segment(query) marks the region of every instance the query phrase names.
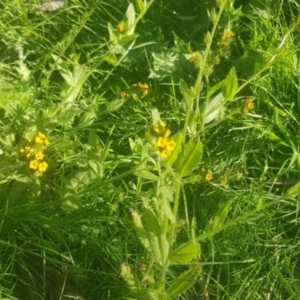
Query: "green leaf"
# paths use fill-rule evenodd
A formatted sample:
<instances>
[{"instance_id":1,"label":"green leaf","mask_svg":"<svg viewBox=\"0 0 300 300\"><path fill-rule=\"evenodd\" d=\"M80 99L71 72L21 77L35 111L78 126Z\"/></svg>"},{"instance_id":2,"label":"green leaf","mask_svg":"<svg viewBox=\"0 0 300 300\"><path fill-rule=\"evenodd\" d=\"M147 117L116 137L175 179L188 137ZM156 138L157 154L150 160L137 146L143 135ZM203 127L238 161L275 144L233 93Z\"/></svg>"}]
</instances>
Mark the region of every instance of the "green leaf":
<instances>
[{"instance_id":1,"label":"green leaf","mask_svg":"<svg viewBox=\"0 0 300 300\"><path fill-rule=\"evenodd\" d=\"M231 205L233 202L234 201L230 201L226 203L219 208L213 220L208 226L208 231L212 231L219 230L223 225L230 209Z\"/></svg>"},{"instance_id":2,"label":"green leaf","mask_svg":"<svg viewBox=\"0 0 300 300\"><path fill-rule=\"evenodd\" d=\"M229 72L226 78L224 83L225 83L222 88L222 93L226 100L232 101L234 98L237 92L238 88L238 81L236 72L234 67L232 67Z\"/></svg>"},{"instance_id":3,"label":"green leaf","mask_svg":"<svg viewBox=\"0 0 300 300\"><path fill-rule=\"evenodd\" d=\"M197 167L202 158L203 150L203 146L201 142L195 140L191 140L183 147L183 151L181 152L179 157L175 163L175 171L181 175L182 176L187 176L192 173L193 169Z\"/></svg>"},{"instance_id":4,"label":"green leaf","mask_svg":"<svg viewBox=\"0 0 300 300\"><path fill-rule=\"evenodd\" d=\"M200 111L203 111L202 116L203 114L203 120L204 124L206 124L214 120L219 117L220 113L223 111L223 107L224 97L222 93L219 93L211 99L207 106L205 103L202 105Z\"/></svg>"},{"instance_id":5,"label":"green leaf","mask_svg":"<svg viewBox=\"0 0 300 300\"><path fill-rule=\"evenodd\" d=\"M130 3L125 14L126 15L127 23L127 34L129 34L130 35L134 33L135 27L135 12L134 5L131 3Z\"/></svg>"},{"instance_id":6,"label":"green leaf","mask_svg":"<svg viewBox=\"0 0 300 300\"><path fill-rule=\"evenodd\" d=\"M159 177L156 175L146 170L137 170L133 173L138 177L142 177L140 178L146 179L152 181L158 181Z\"/></svg>"},{"instance_id":7,"label":"green leaf","mask_svg":"<svg viewBox=\"0 0 300 300\"><path fill-rule=\"evenodd\" d=\"M160 196L159 201L162 202L162 206L161 206L163 210L163 214L167 216L169 220L172 224L175 224L176 220L174 215L169 204L173 202L173 188L169 186L162 186L160 189Z\"/></svg>"},{"instance_id":8,"label":"green leaf","mask_svg":"<svg viewBox=\"0 0 300 300\"><path fill-rule=\"evenodd\" d=\"M118 99L107 103L107 112L112 112L117 110L126 102L122 99Z\"/></svg>"},{"instance_id":9,"label":"green leaf","mask_svg":"<svg viewBox=\"0 0 300 300\"><path fill-rule=\"evenodd\" d=\"M145 229L147 233L148 238L152 256L153 256L154 261L162 265L162 255L160 249L160 244L159 240L161 235L161 230L158 222L157 219L152 211L149 207L144 206L143 209L143 217Z\"/></svg>"},{"instance_id":10,"label":"green leaf","mask_svg":"<svg viewBox=\"0 0 300 300\"><path fill-rule=\"evenodd\" d=\"M116 45L118 41L117 35L116 35L114 31L115 31L113 25L112 26L109 22L108 24L109 40L113 45Z\"/></svg>"},{"instance_id":11,"label":"green leaf","mask_svg":"<svg viewBox=\"0 0 300 300\"><path fill-rule=\"evenodd\" d=\"M297 183L287 190L285 194L286 197L294 197L300 194L300 182Z\"/></svg>"},{"instance_id":12,"label":"green leaf","mask_svg":"<svg viewBox=\"0 0 300 300\"><path fill-rule=\"evenodd\" d=\"M172 166L175 161L177 160L178 156L181 151L183 140L183 135L180 133L175 134L177 135L172 136L172 139L176 142L176 146L172 153L171 154L165 161L166 166Z\"/></svg>"},{"instance_id":13,"label":"green leaf","mask_svg":"<svg viewBox=\"0 0 300 300\"><path fill-rule=\"evenodd\" d=\"M209 89L208 94L209 97L213 95L213 94L219 90L221 90L225 84L226 80L225 82L225 79L221 81L216 84Z\"/></svg>"},{"instance_id":14,"label":"green leaf","mask_svg":"<svg viewBox=\"0 0 300 300\"><path fill-rule=\"evenodd\" d=\"M65 211L71 213L69 212L73 212L79 209L82 205L80 201L79 200L75 200L73 196L72 199L64 201L62 204L61 209Z\"/></svg>"},{"instance_id":15,"label":"green leaf","mask_svg":"<svg viewBox=\"0 0 300 300\"><path fill-rule=\"evenodd\" d=\"M135 0L135 5L139 13L143 14L146 10L146 2L142 0Z\"/></svg>"},{"instance_id":16,"label":"green leaf","mask_svg":"<svg viewBox=\"0 0 300 300\"><path fill-rule=\"evenodd\" d=\"M130 292L128 296L129 297L123 298L123 297L119 300L164 300L164 298L161 298L161 293L158 291L153 290L149 289L137 289L135 290Z\"/></svg>"},{"instance_id":17,"label":"green leaf","mask_svg":"<svg viewBox=\"0 0 300 300\"><path fill-rule=\"evenodd\" d=\"M189 270L183 273L173 281L172 285L166 290L167 299L177 299L178 295L182 294L183 293L194 285L197 281L198 276L200 275L201 269L200 264L192 264L189 269Z\"/></svg>"},{"instance_id":18,"label":"green leaf","mask_svg":"<svg viewBox=\"0 0 300 300\"><path fill-rule=\"evenodd\" d=\"M152 120L152 121L154 124L162 122L161 121L161 120L159 112L157 108L153 108L152 110L151 108Z\"/></svg>"},{"instance_id":19,"label":"green leaf","mask_svg":"<svg viewBox=\"0 0 300 300\"><path fill-rule=\"evenodd\" d=\"M190 111L192 107L193 101L193 97L191 93L191 91L187 85L184 80L181 79L179 83L180 90L184 98L185 104L185 111Z\"/></svg>"},{"instance_id":20,"label":"green leaf","mask_svg":"<svg viewBox=\"0 0 300 300\"><path fill-rule=\"evenodd\" d=\"M154 261L161 265L164 265L169 253L169 246L165 235L161 230L161 228L159 224L158 219L150 208L145 205L143 207L143 222L148 238L150 246L152 256L153 256Z\"/></svg>"},{"instance_id":21,"label":"green leaf","mask_svg":"<svg viewBox=\"0 0 300 300\"><path fill-rule=\"evenodd\" d=\"M58 69L60 73L65 79L69 87L67 90L62 91L61 95L62 95L64 104L71 104L75 101L79 94L81 90L83 85L89 76L86 69L85 65L75 65L73 71L74 72L71 72L58 64Z\"/></svg>"},{"instance_id":22,"label":"green leaf","mask_svg":"<svg viewBox=\"0 0 300 300\"><path fill-rule=\"evenodd\" d=\"M120 44L118 45L125 45L132 41L136 40L136 38L140 35L136 34L132 34L123 36L122 37L119 41L118 43Z\"/></svg>"},{"instance_id":23,"label":"green leaf","mask_svg":"<svg viewBox=\"0 0 300 300\"><path fill-rule=\"evenodd\" d=\"M110 54L109 52L106 56L105 54L104 60L108 62L109 64L116 65L118 62L118 60L115 54L110 52Z\"/></svg>"},{"instance_id":24,"label":"green leaf","mask_svg":"<svg viewBox=\"0 0 300 300\"><path fill-rule=\"evenodd\" d=\"M170 254L169 259L171 262L176 263L182 264L186 263L190 263L193 259L199 258L201 252L200 247L201 246L197 243L192 243L190 242L182 245Z\"/></svg>"},{"instance_id":25,"label":"green leaf","mask_svg":"<svg viewBox=\"0 0 300 300\"><path fill-rule=\"evenodd\" d=\"M92 147L97 147L99 145L99 141L98 136L95 130L89 130L88 137L88 145L90 145Z\"/></svg>"},{"instance_id":26,"label":"green leaf","mask_svg":"<svg viewBox=\"0 0 300 300\"><path fill-rule=\"evenodd\" d=\"M103 177L103 167L102 162L98 154L91 150L89 151L88 152L88 156L87 169L89 173L90 179L99 179Z\"/></svg>"}]
</instances>

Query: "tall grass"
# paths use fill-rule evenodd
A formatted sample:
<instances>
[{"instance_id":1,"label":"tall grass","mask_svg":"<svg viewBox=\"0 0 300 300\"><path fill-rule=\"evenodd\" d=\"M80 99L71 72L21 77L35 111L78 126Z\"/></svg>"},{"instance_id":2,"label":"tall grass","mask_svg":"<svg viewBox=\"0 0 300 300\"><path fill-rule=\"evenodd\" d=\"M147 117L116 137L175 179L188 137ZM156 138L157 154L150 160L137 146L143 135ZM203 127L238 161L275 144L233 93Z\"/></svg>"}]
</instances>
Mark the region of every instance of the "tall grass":
<instances>
[{"instance_id":1,"label":"tall grass","mask_svg":"<svg viewBox=\"0 0 300 300\"><path fill-rule=\"evenodd\" d=\"M61 8L52 12L39 11L38 1L25 2L0 0L0 117L0 299L242 299L300 299L299 268L299 175L300 171L299 146L299 10L297 1L235 1L231 0L205 1L101 1L70 0Z\"/></svg>"}]
</instances>

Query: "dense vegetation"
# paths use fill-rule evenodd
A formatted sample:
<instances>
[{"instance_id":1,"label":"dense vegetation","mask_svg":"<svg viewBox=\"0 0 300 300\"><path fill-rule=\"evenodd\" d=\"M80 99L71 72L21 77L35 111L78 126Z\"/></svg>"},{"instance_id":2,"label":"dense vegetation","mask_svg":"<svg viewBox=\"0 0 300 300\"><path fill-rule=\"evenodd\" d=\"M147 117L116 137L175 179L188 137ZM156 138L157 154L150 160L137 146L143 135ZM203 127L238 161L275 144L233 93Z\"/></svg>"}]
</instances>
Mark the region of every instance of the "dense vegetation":
<instances>
[{"instance_id":1,"label":"dense vegetation","mask_svg":"<svg viewBox=\"0 0 300 300\"><path fill-rule=\"evenodd\" d=\"M299 1L295 0L137 0L133 2L117 0L69 0L64 4L46 8L36 0L0 0L0 299L88 299L150 299L205 299L300 299L300 251L299 232L300 118Z\"/></svg>"}]
</instances>

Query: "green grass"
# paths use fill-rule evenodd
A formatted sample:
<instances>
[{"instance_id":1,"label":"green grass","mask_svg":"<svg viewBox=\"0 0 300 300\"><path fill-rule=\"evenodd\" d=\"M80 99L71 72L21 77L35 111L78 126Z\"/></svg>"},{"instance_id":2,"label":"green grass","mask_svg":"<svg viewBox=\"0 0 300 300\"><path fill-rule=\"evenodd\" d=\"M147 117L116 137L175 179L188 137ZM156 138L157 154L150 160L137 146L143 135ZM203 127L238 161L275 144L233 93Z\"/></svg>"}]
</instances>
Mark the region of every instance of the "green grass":
<instances>
[{"instance_id":1,"label":"green grass","mask_svg":"<svg viewBox=\"0 0 300 300\"><path fill-rule=\"evenodd\" d=\"M300 105L299 56L299 5L296 0L202 1L195 0L181 1L110 1L68 0L64 8L51 12L41 12L36 6L41 1L0 1L0 299L90 299L190 300L239 299L300 299L299 184L300 167L299 130ZM41 152L45 156L39 160L33 156Z\"/></svg>"}]
</instances>

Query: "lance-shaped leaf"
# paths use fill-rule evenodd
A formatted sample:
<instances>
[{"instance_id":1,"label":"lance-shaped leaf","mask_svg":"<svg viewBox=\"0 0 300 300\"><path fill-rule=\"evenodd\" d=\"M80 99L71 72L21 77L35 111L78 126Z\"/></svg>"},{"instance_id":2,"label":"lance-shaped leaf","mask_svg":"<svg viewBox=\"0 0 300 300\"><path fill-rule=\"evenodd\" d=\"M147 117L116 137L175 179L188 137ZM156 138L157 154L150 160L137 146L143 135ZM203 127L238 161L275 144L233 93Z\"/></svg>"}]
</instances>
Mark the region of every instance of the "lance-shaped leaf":
<instances>
[{"instance_id":1,"label":"lance-shaped leaf","mask_svg":"<svg viewBox=\"0 0 300 300\"><path fill-rule=\"evenodd\" d=\"M205 124L209 123L218 118L219 118L220 115L222 115L224 103L224 97L222 93L219 93L213 97L207 105L205 103L201 106L202 116L204 124Z\"/></svg>"},{"instance_id":2,"label":"lance-shaped leaf","mask_svg":"<svg viewBox=\"0 0 300 300\"><path fill-rule=\"evenodd\" d=\"M197 280L197 278L200 274L201 270L201 268L199 264L192 264L189 269L189 270L183 273L176 278L166 292L167 299L177 299L178 295L182 294L183 293L195 284Z\"/></svg>"},{"instance_id":3,"label":"lance-shaped leaf","mask_svg":"<svg viewBox=\"0 0 300 300\"><path fill-rule=\"evenodd\" d=\"M285 194L285 197L294 197L300 194L300 182L297 183L287 190Z\"/></svg>"},{"instance_id":4,"label":"lance-shaped leaf","mask_svg":"<svg viewBox=\"0 0 300 300\"><path fill-rule=\"evenodd\" d=\"M181 151L183 140L183 135L180 133L175 134L177 135L172 136L173 141L176 143L175 149L172 151L171 155L167 158L165 162L167 166L172 166L172 165L176 160L178 156Z\"/></svg>"},{"instance_id":5,"label":"lance-shaped leaf","mask_svg":"<svg viewBox=\"0 0 300 300\"><path fill-rule=\"evenodd\" d=\"M214 218L208 227L208 231L217 231L222 227L229 212L231 205L233 202L234 201L230 201L226 203L219 208Z\"/></svg>"},{"instance_id":6,"label":"lance-shaped leaf","mask_svg":"<svg viewBox=\"0 0 300 300\"><path fill-rule=\"evenodd\" d=\"M181 79L179 83L180 90L182 94L184 97L185 107L185 111L190 111L192 108L193 101L193 97L191 91L187 85L184 80Z\"/></svg>"},{"instance_id":7,"label":"lance-shaped leaf","mask_svg":"<svg viewBox=\"0 0 300 300\"><path fill-rule=\"evenodd\" d=\"M224 83L225 83L222 88L222 93L226 100L232 101L238 89L238 81L236 72L234 67L232 67L229 72L226 78Z\"/></svg>"},{"instance_id":8,"label":"lance-shaped leaf","mask_svg":"<svg viewBox=\"0 0 300 300\"><path fill-rule=\"evenodd\" d=\"M147 180L154 181L158 181L159 177L156 175L146 170L137 170L133 173L138 177L140 177Z\"/></svg>"},{"instance_id":9,"label":"lance-shaped leaf","mask_svg":"<svg viewBox=\"0 0 300 300\"><path fill-rule=\"evenodd\" d=\"M127 34L133 34L135 29L135 11L134 7L132 3L130 3L125 14L126 16L127 21L127 25L128 31L127 29Z\"/></svg>"},{"instance_id":10,"label":"lance-shaped leaf","mask_svg":"<svg viewBox=\"0 0 300 300\"><path fill-rule=\"evenodd\" d=\"M201 252L200 247L201 246L197 243L192 243L190 242L182 245L170 254L169 259L171 262L176 263L182 264L186 263L190 263L193 259L199 258Z\"/></svg>"},{"instance_id":11,"label":"lance-shaped leaf","mask_svg":"<svg viewBox=\"0 0 300 300\"><path fill-rule=\"evenodd\" d=\"M179 157L175 163L175 171L181 175L182 176L187 176L192 173L193 169L197 167L202 158L203 150L203 146L201 142L196 140L192 140L185 144L184 146L183 144L183 149L179 156Z\"/></svg>"},{"instance_id":12,"label":"lance-shaped leaf","mask_svg":"<svg viewBox=\"0 0 300 300\"><path fill-rule=\"evenodd\" d=\"M147 234L150 247L152 256L155 261L156 262L161 265L164 265L169 253L169 246L165 235L162 231L157 218L151 209L145 205L144 204L143 211L143 219L144 223L143 223Z\"/></svg>"}]
</instances>

